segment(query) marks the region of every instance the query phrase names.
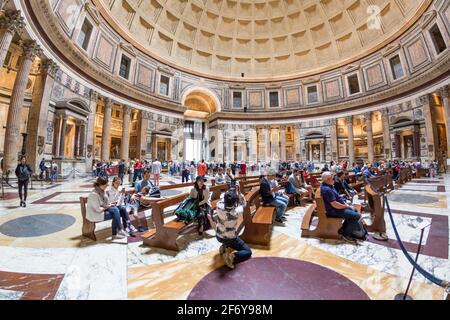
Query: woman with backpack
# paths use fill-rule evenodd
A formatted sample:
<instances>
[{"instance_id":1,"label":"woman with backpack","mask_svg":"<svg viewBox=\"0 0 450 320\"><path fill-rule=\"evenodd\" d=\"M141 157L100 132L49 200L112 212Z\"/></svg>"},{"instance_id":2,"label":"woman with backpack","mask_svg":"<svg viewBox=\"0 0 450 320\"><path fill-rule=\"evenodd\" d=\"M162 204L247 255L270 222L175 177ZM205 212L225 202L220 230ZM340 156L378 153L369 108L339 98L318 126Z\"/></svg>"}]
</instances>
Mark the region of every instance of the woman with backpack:
<instances>
[{"instance_id":1,"label":"woman with backpack","mask_svg":"<svg viewBox=\"0 0 450 320\"><path fill-rule=\"evenodd\" d=\"M190 192L190 198L196 199L197 207L197 219L199 223L199 229L198 231L200 235L204 233L202 232L210 228L208 217L208 215L211 211L211 206L209 200L209 189L205 183L207 180L206 178L201 176L197 176L193 187Z\"/></svg>"},{"instance_id":2,"label":"woman with backpack","mask_svg":"<svg viewBox=\"0 0 450 320\"><path fill-rule=\"evenodd\" d=\"M26 163L26 157L22 155L21 161L16 168L15 173L18 180L18 188L20 200L20 206L22 207L26 207L26 203L28 190L28 186L32 173L31 167Z\"/></svg>"}]
</instances>

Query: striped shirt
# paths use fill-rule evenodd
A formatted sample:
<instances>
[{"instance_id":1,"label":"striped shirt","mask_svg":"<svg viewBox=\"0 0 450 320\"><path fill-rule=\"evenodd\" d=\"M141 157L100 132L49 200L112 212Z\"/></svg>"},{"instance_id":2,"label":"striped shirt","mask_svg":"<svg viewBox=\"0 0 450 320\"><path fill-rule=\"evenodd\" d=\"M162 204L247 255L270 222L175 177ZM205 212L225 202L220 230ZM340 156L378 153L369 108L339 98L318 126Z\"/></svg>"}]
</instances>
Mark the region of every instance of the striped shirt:
<instances>
[{"instance_id":1,"label":"striped shirt","mask_svg":"<svg viewBox=\"0 0 450 320\"><path fill-rule=\"evenodd\" d=\"M239 216L243 214L244 207L246 206L246 201L243 195L239 193L239 205L231 210L226 210L223 199L218 202L217 206L216 229L216 234L219 238L226 239L234 239L238 236L237 232Z\"/></svg>"}]
</instances>

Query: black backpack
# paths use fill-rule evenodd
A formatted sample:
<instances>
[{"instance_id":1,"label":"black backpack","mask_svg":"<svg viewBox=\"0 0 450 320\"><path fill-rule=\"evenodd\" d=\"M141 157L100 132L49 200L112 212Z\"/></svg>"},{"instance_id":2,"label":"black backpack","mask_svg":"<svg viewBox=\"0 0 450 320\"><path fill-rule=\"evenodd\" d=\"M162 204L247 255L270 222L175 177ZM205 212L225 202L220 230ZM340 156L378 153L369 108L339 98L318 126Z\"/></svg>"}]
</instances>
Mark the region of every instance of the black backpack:
<instances>
[{"instance_id":1,"label":"black backpack","mask_svg":"<svg viewBox=\"0 0 450 320\"><path fill-rule=\"evenodd\" d=\"M368 232L365 226L362 222L362 219L360 219L355 226L355 228L352 232L351 236L356 239L366 241L368 236Z\"/></svg>"}]
</instances>

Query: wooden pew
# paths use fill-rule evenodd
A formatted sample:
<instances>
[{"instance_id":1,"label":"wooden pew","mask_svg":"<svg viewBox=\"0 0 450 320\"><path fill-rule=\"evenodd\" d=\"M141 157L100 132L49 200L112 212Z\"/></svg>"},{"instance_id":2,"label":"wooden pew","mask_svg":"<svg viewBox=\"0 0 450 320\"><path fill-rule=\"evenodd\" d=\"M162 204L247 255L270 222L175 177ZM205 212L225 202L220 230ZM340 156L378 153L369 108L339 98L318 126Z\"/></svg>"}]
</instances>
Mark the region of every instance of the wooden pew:
<instances>
[{"instance_id":1,"label":"wooden pew","mask_svg":"<svg viewBox=\"0 0 450 320\"><path fill-rule=\"evenodd\" d=\"M80 204L83 222L82 227L82 235L94 241L97 241L95 234L96 224L97 223L87 220L86 215L86 208L88 197L80 197ZM183 184L165 185L160 187L160 190L167 190L193 186L193 183L185 183ZM132 223L136 228L138 224L137 221L138 217L131 216ZM126 191L127 194L131 194L135 192L135 188L127 188ZM149 209L146 208L140 208L140 213ZM164 198L159 199L163 200Z\"/></svg>"},{"instance_id":2,"label":"wooden pew","mask_svg":"<svg viewBox=\"0 0 450 320\"><path fill-rule=\"evenodd\" d=\"M374 233L373 237L378 240L387 241L386 228L383 205L384 195L378 194L383 191L388 182L388 176L384 175L379 177L371 178L369 183L365 185L365 188L368 199L368 207L365 208L365 211L369 211L371 214L372 223L370 225L366 225L368 232Z\"/></svg>"},{"instance_id":3,"label":"wooden pew","mask_svg":"<svg viewBox=\"0 0 450 320\"><path fill-rule=\"evenodd\" d=\"M97 240L95 233L96 226L96 222L92 222L87 219L86 216L86 209L88 198L89 197L80 197L80 203L83 222L82 225L82 235L94 241L98 241ZM130 216L130 219L132 223L135 227L138 227L138 221L139 217ZM142 212L147 210L149 209L143 208L138 212Z\"/></svg>"},{"instance_id":4,"label":"wooden pew","mask_svg":"<svg viewBox=\"0 0 450 320\"><path fill-rule=\"evenodd\" d=\"M269 246L275 215L275 207L266 207L261 205L261 200L259 192L259 186L247 194L246 197L247 204L244 210L244 231L241 237L241 239L247 243L250 243L265 246Z\"/></svg>"},{"instance_id":5,"label":"wooden pew","mask_svg":"<svg viewBox=\"0 0 450 320\"><path fill-rule=\"evenodd\" d=\"M427 169L423 168L418 168L416 172L417 178L426 177L430 177L430 171L427 167Z\"/></svg>"},{"instance_id":6,"label":"wooden pew","mask_svg":"<svg viewBox=\"0 0 450 320\"><path fill-rule=\"evenodd\" d=\"M320 188L315 191L315 204L309 207L303 219L302 226L301 225L302 232L301 236L305 238L309 238L338 239L343 238L338 233L338 231L342 226L344 219L340 218L333 218L327 217L326 212L325 205L320 192ZM314 210L315 208L317 211L318 223L316 228L312 230L310 229Z\"/></svg>"},{"instance_id":7,"label":"wooden pew","mask_svg":"<svg viewBox=\"0 0 450 320\"><path fill-rule=\"evenodd\" d=\"M180 250L176 241L179 236L197 230L195 222L188 224L174 220L166 223L164 220L164 211L165 209L179 204L189 196L189 193L184 193L175 197L159 201L152 204L152 215L155 228L142 236L144 245L154 247L163 248L169 250L178 251ZM216 207L221 193L229 189L226 183L225 185L217 185L210 188L210 192L212 192L211 200L211 204L214 210Z\"/></svg>"}]
</instances>

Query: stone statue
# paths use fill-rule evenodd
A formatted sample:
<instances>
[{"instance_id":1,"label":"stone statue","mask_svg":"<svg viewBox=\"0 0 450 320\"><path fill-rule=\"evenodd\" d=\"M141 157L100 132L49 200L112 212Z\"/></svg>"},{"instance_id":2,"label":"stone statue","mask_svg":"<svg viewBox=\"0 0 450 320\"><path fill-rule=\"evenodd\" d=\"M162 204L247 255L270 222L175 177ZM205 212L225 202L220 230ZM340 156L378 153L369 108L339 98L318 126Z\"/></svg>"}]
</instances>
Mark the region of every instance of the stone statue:
<instances>
[{"instance_id":1,"label":"stone statue","mask_svg":"<svg viewBox=\"0 0 450 320\"><path fill-rule=\"evenodd\" d=\"M413 150L412 141L410 140L407 141L406 152L407 158L413 158Z\"/></svg>"}]
</instances>

